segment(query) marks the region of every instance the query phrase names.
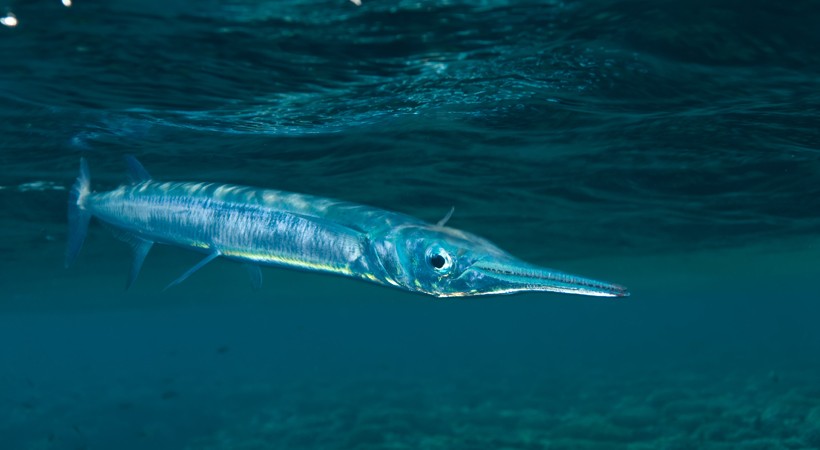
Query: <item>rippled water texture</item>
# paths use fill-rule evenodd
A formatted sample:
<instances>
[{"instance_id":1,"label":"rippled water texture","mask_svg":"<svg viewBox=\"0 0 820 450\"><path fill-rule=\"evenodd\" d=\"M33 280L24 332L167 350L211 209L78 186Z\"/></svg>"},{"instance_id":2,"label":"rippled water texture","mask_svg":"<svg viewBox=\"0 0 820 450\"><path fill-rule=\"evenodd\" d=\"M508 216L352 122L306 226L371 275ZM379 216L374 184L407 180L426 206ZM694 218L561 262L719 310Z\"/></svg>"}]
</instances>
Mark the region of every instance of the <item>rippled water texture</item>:
<instances>
[{"instance_id":1,"label":"rippled water texture","mask_svg":"<svg viewBox=\"0 0 820 450\"><path fill-rule=\"evenodd\" d=\"M3 185L39 181L68 185L81 152L108 170L94 177L110 184L118 182L122 152L139 153L153 172L171 178L220 179L338 196L422 215L438 216L455 204L461 219L500 240L518 237L549 242L554 257L651 252L743 244L765 238L817 233L820 198L816 116L820 102L820 56L811 48L819 41L812 1L779 5L768 2L593 2L373 3L358 8L348 2L173 2L82 2L67 9L55 1L13 3L19 26L2 30ZM514 234L502 225L515 220Z\"/></svg>"}]
</instances>

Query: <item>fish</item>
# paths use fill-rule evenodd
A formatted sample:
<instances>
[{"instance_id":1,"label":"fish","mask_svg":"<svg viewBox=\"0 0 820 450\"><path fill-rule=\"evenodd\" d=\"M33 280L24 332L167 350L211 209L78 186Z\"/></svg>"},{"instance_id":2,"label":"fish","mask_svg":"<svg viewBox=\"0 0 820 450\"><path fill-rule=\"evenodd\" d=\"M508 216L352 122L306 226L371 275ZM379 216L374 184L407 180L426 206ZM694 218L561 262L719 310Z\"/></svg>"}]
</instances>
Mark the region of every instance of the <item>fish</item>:
<instances>
[{"instance_id":1,"label":"fish","mask_svg":"<svg viewBox=\"0 0 820 450\"><path fill-rule=\"evenodd\" d=\"M253 285L257 288L262 284L261 266L274 266L341 275L441 298L529 292L551 292L608 297L626 297L630 292L623 286L573 275L527 263L511 255L484 238L447 226L454 209L438 222L429 223L409 215L344 201L298 193L211 182L180 182L155 180L134 156L125 156L129 181L110 191L92 193L88 163L81 157L79 176L69 192L68 211L68 238L65 262L67 268L74 263L82 247L92 217L111 230L115 237L131 246L133 257L126 289L134 283L149 252L156 243L192 249L205 254L204 258L170 283L166 289L176 286L213 260L223 258L243 263L247 268Z\"/></svg>"}]
</instances>

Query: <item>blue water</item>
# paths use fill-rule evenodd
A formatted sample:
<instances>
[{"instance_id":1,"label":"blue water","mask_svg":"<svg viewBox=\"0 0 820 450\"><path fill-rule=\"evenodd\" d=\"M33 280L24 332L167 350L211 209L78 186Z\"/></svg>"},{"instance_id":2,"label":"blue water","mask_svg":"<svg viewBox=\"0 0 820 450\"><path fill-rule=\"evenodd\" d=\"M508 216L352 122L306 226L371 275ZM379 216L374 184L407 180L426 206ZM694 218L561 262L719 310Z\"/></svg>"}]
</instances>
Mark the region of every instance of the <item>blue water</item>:
<instances>
[{"instance_id":1,"label":"blue water","mask_svg":"<svg viewBox=\"0 0 820 450\"><path fill-rule=\"evenodd\" d=\"M1 0L0 18L13 14L18 23L0 30L0 449L820 449L820 300L816 282L820 257L820 8L817 2L584 0L574 1L365 1L358 7L349 1L75 0L69 8L55 0ZM95 222L76 266L64 269L67 193L84 155L96 190L111 189L125 180L124 155L134 153L157 179L229 182L294 191L364 203L436 221L455 205L451 226L479 234L532 263L627 285L633 296L618 300L551 294L440 300L333 276L264 268L265 286L254 292L241 266L215 261L178 287L162 292L164 286L195 263L200 255L173 247L154 248L135 287L124 291L131 251Z\"/></svg>"}]
</instances>

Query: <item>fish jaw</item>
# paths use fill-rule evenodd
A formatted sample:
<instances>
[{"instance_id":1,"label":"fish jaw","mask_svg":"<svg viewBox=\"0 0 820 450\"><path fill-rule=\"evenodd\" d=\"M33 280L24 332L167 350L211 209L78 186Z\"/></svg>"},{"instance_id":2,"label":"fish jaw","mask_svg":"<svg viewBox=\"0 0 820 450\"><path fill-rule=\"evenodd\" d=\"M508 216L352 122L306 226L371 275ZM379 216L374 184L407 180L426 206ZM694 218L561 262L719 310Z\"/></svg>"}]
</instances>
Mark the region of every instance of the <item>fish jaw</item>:
<instances>
[{"instance_id":1,"label":"fish jaw","mask_svg":"<svg viewBox=\"0 0 820 450\"><path fill-rule=\"evenodd\" d=\"M503 258L487 257L479 260L463 271L450 285L454 288L462 286L458 289L437 294L442 297L508 294L522 292L551 292L604 297L626 297L630 295L629 291L623 286L570 274L529 264L511 257Z\"/></svg>"}]
</instances>

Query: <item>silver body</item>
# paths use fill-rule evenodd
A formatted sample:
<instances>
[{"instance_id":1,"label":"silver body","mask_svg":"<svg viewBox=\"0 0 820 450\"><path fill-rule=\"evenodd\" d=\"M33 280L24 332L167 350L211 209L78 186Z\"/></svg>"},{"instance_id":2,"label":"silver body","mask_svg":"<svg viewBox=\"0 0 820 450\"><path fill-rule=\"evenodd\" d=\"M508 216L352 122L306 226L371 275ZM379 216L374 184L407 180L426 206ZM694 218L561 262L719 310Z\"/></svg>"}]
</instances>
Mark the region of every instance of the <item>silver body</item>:
<instances>
[{"instance_id":1,"label":"silver body","mask_svg":"<svg viewBox=\"0 0 820 450\"><path fill-rule=\"evenodd\" d=\"M84 206L93 216L113 226L150 241L194 248L208 253L217 252L222 256L241 261L267 265L278 265L351 275L372 273L367 234L339 222L336 217L389 220L383 212L370 208L303 195L272 190L208 183L147 181L134 185L122 186L112 191L89 195Z\"/></svg>"},{"instance_id":2,"label":"silver body","mask_svg":"<svg viewBox=\"0 0 820 450\"><path fill-rule=\"evenodd\" d=\"M450 215L433 225L407 215L342 201L274 190L211 183L154 181L134 158L128 160L131 183L108 192L92 193L87 164L82 159L80 174L69 197L69 238L66 266L74 261L82 245L89 221L93 216L113 229L115 235L134 248L134 262L128 284L134 281L145 257L155 242L194 249L207 254L204 260L170 284L177 284L218 256L250 264L252 279L262 283L258 265L274 265L349 276L440 297L504 294L525 291L547 291L614 297L629 295L624 287L539 267L522 262L480 237L445 226Z\"/></svg>"}]
</instances>

